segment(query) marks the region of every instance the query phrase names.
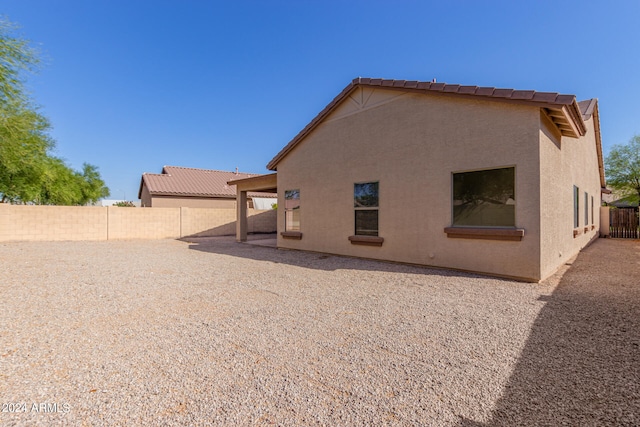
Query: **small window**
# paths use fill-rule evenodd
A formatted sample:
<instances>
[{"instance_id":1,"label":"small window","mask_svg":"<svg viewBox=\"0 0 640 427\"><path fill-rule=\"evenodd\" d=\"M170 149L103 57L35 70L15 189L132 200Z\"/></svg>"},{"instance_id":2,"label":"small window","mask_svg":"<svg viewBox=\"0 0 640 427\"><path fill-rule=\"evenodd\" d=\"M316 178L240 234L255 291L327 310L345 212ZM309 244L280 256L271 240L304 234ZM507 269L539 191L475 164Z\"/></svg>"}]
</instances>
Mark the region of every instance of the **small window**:
<instances>
[{"instance_id":1,"label":"small window","mask_svg":"<svg viewBox=\"0 0 640 427\"><path fill-rule=\"evenodd\" d=\"M574 197L574 228L578 228L579 226L579 187L578 187L574 185L573 189Z\"/></svg>"},{"instance_id":2,"label":"small window","mask_svg":"<svg viewBox=\"0 0 640 427\"><path fill-rule=\"evenodd\" d=\"M300 190L285 190L285 231L300 231Z\"/></svg>"},{"instance_id":3,"label":"small window","mask_svg":"<svg viewBox=\"0 0 640 427\"><path fill-rule=\"evenodd\" d=\"M378 220L379 198L379 182L371 182L369 183L358 183L354 184L354 198L355 220L355 235L368 236L378 236Z\"/></svg>"},{"instance_id":4,"label":"small window","mask_svg":"<svg viewBox=\"0 0 640 427\"><path fill-rule=\"evenodd\" d=\"M584 195L584 224L586 227L589 223L589 197L587 192L585 192Z\"/></svg>"},{"instance_id":5,"label":"small window","mask_svg":"<svg viewBox=\"0 0 640 427\"><path fill-rule=\"evenodd\" d=\"M591 223L593 226L594 222L594 196L591 196Z\"/></svg>"},{"instance_id":6,"label":"small window","mask_svg":"<svg viewBox=\"0 0 640 427\"><path fill-rule=\"evenodd\" d=\"M453 173L453 226L482 227L515 227L515 167L504 168L457 173Z\"/></svg>"}]
</instances>

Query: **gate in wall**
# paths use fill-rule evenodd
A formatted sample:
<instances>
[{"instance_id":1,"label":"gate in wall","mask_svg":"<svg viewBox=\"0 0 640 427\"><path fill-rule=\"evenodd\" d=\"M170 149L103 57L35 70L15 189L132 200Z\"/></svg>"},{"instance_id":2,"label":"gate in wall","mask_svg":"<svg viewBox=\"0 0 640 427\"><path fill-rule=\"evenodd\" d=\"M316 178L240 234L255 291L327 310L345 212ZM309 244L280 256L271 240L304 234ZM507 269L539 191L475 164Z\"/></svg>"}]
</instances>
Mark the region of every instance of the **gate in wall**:
<instances>
[{"instance_id":1,"label":"gate in wall","mask_svg":"<svg viewBox=\"0 0 640 427\"><path fill-rule=\"evenodd\" d=\"M613 238L623 238L640 239L638 208L619 208L617 209L610 209L610 236Z\"/></svg>"}]
</instances>

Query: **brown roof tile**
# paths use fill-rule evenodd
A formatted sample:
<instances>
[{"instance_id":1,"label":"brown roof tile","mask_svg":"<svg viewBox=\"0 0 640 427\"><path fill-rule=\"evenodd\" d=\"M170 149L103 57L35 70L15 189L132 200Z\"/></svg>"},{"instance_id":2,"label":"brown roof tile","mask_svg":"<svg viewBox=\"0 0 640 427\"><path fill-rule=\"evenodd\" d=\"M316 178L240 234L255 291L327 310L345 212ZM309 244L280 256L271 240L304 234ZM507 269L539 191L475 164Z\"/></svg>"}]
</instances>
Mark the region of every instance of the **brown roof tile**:
<instances>
[{"instance_id":1,"label":"brown roof tile","mask_svg":"<svg viewBox=\"0 0 640 427\"><path fill-rule=\"evenodd\" d=\"M514 89L495 89L492 96L494 97L507 98L511 98L512 94L514 93Z\"/></svg>"},{"instance_id":2,"label":"brown roof tile","mask_svg":"<svg viewBox=\"0 0 640 427\"><path fill-rule=\"evenodd\" d=\"M161 174L144 173L141 180L140 189L138 197L140 198L143 184L147 187L151 195L166 195L192 197L235 198L236 194L235 186L226 184L229 180L259 176L259 174L253 174L201 169L171 166L165 166ZM253 193L249 192L248 197L276 197L271 193Z\"/></svg>"},{"instance_id":3,"label":"brown roof tile","mask_svg":"<svg viewBox=\"0 0 640 427\"><path fill-rule=\"evenodd\" d=\"M579 100L578 105L579 107L584 119L587 120L591 117L595 108L596 108L597 100L596 98L588 100L580 101Z\"/></svg>"},{"instance_id":4,"label":"brown roof tile","mask_svg":"<svg viewBox=\"0 0 640 427\"><path fill-rule=\"evenodd\" d=\"M533 101L540 102L551 103L555 103L556 100L558 95L557 93L545 92L535 92L532 98Z\"/></svg>"},{"instance_id":5,"label":"brown roof tile","mask_svg":"<svg viewBox=\"0 0 640 427\"><path fill-rule=\"evenodd\" d=\"M495 88L491 87L478 87L475 94L479 96L493 96L493 94L495 90Z\"/></svg>"},{"instance_id":6,"label":"brown roof tile","mask_svg":"<svg viewBox=\"0 0 640 427\"><path fill-rule=\"evenodd\" d=\"M465 94L475 94L478 87L476 86L460 86L458 93Z\"/></svg>"},{"instance_id":7,"label":"brown roof tile","mask_svg":"<svg viewBox=\"0 0 640 427\"><path fill-rule=\"evenodd\" d=\"M568 105L575 101L575 96L573 95L566 95L558 94L558 95L555 102L558 104L563 104Z\"/></svg>"},{"instance_id":8,"label":"brown roof tile","mask_svg":"<svg viewBox=\"0 0 640 427\"><path fill-rule=\"evenodd\" d=\"M535 93L535 91L527 90L514 90L511 96L512 99L517 99L528 100L532 99Z\"/></svg>"},{"instance_id":9,"label":"brown roof tile","mask_svg":"<svg viewBox=\"0 0 640 427\"><path fill-rule=\"evenodd\" d=\"M449 92L458 93L459 89L460 89L460 85L445 85L443 89L443 92Z\"/></svg>"}]
</instances>

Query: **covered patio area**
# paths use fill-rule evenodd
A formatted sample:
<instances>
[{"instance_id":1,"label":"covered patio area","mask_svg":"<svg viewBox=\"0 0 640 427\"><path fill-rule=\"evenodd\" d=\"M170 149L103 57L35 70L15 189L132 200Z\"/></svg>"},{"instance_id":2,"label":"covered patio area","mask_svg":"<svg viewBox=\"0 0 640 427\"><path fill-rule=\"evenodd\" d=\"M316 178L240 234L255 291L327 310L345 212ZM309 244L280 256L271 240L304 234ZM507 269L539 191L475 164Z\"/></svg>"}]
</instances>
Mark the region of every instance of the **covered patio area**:
<instances>
[{"instance_id":1,"label":"covered patio area","mask_svg":"<svg viewBox=\"0 0 640 427\"><path fill-rule=\"evenodd\" d=\"M247 219L247 192L266 192L277 193L277 173L274 173L265 175L228 181L227 185L235 185L237 193L236 198L236 207L237 211L236 226L236 241L241 242L246 242L248 226Z\"/></svg>"}]
</instances>

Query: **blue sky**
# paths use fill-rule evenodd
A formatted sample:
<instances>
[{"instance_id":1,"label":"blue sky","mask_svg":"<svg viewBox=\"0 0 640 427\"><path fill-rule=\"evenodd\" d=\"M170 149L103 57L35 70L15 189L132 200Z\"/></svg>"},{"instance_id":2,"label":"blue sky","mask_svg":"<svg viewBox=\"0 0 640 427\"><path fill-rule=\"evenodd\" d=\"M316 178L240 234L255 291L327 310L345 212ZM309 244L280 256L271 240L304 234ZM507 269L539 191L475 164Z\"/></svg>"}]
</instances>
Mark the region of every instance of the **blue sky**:
<instances>
[{"instance_id":1,"label":"blue sky","mask_svg":"<svg viewBox=\"0 0 640 427\"><path fill-rule=\"evenodd\" d=\"M320 1L70 0L1 0L0 13L21 27L18 33L41 50L44 64L39 73L28 77L28 89L54 127L52 135L58 144L55 153L77 170L86 162L97 165L115 199L136 200L142 172L159 173L164 165L264 173L269 160L356 76L443 82L569 93L580 99L599 98L604 152L640 133L640 1L420 1Z\"/></svg>"}]
</instances>

